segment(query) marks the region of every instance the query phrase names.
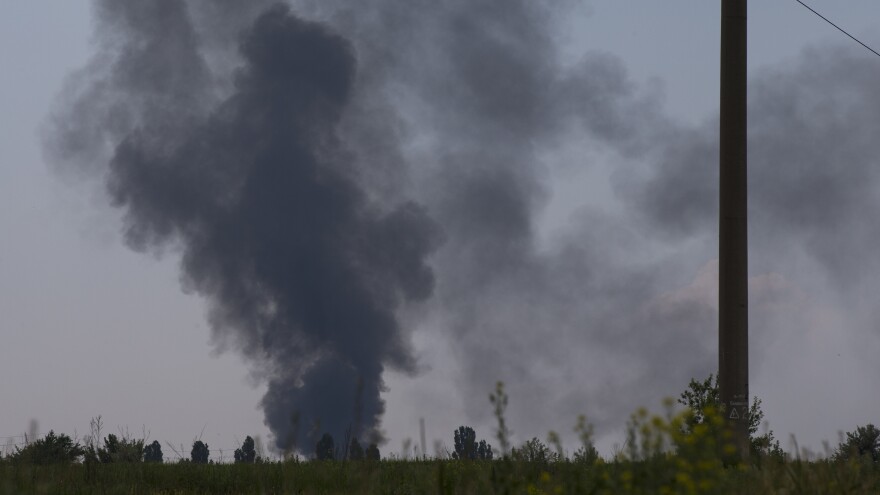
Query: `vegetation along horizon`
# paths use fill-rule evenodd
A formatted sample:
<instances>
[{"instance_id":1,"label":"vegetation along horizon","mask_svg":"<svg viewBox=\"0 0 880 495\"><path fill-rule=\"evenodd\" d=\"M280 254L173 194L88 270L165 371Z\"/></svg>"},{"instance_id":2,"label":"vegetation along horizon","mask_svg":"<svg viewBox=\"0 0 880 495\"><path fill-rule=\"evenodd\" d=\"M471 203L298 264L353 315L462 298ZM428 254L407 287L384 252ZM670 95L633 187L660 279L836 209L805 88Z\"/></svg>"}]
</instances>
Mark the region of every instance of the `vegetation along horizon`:
<instances>
[{"instance_id":1,"label":"vegetation along horizon","mask_svg":"<svg viewBox=\"0 0 880 495\"><path fill-rule=\"evenodd\" d=\"M817 454L805 450L785 453L770 429L759 433L764 417L758 397L752 399L749 415L750 458L739 459L729 437L719 401L717 376L692 381L676 400L666 400L659 415L642 408L629 416L623 445L609 456L600 455L593 444L592 427L582 415L574 427L581 444L573 453L564 449L557 433L551 430L545 439L533 438L519 445L512 445L505 415L508 399L501 381L489 396L498 423L491 443L466 425L452 432L453 450L431 456L381 455L378 444L353 437L339 441L327 432L321 435L311 451L266 455L249 435L229 460L210 461L210 446L200 439L194 440L187 457L169 444L164 445L180 457L175 459L165 455L161 442L125 433L102 435L102 417L92 418L89 434L80 439L52 431L0 456L0 494L37 493L158 493L181 494L236 493L389 493L461 494L651 493L670 494L725 493L880 493L880 430L871 423L848 432L836 448Z\"/></svg>"}]
</instances>

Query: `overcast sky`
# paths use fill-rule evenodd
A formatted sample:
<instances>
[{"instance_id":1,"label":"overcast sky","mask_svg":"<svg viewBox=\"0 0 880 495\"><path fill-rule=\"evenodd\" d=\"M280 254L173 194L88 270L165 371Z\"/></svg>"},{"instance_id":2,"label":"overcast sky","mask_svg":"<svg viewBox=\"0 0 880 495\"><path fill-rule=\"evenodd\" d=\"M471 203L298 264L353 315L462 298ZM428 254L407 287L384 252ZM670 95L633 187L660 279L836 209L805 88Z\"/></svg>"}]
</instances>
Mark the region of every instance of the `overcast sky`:
<instances>
[{"instance_id":1,"label":"overcast sky","mask_svg":"<svg viewBox=\"0 0 880 495\"><path fill-rule=\"evenodd\" d=\"M598 0L565 7L566 15L547 24L560 67L574 67L586 56L592 68L613 66L632 89L610 111L633 115L596 118L577 114L585 123L547 131L544 125L532 151L542 163L540 173L524 172L537 185L530 213L533 250L515 261L516 274L506 269L475 281L454 268L460 255L473 264L476 248L459 237L468 229L440 193L431 164L417 169L412 159L432 154L429 142L454 137L466 156L469 146L453 128L466 121L490 128L483 116L461 117L451 111L425 123L419 102L394 107L403 122L415 122L414 139L399 144L412 189L395 184L396 194L422 202L447 234L444 244L428 256L438 286L429 298L399 309L399 321L411 343L416 365L406 372L385 371L384 452L398 452L407 437L417 443L419 418L425 417L429 454L438 440L451 447L453 429L462 423L474 426L479 437L494 438L488 392L496 379L509 382L510 423L518 442L557 429L575 446L570 432L579 413L595 419L601 453L622 442L626 413L639 405L660 409L659 398L678 395L690 376L712 372L715 361L714 268L717 246L702 211L693 212L706 191L683 180L700 174L668 165L711 154L717 118L719 3L694 0ZM83 437L93 416L103 415L106 433L123 429L155 439L185 448L200 434L216 457L228 458L247 434L273 443L260 404L266 391L266 377L232 345L223 353L212 334L204 293L181 290L180 252L172 246L136 253L123 242L123 212L108 205L101 175L47 161L44 145L67 77L88 63L100 41L93 36L92 4L86 1L5 0L0 17L0 251L0 445L17 443L34 418L42 435L51 429ZM880 335L873 320L878 284L872 207L880 202L853 200L846 191L876 197L876 134L872 134L870 90L880 72L880 60L791 0L751 2L749 23L754 135L750 163L771 171L755 173L758 210L751 232L752 342L751 392L762 398L767 422L788 451L793 433L801 445L821 451L823 439L836 444L839 431L879 420L880 400L875 393ZM870 45L880 46L880 6L869 0L814 0L811 5ZM305 1L292 3L294 15L323 22L369 57L375 27ZM411 99L434 93L420 80L389 71L374 77L383 88L398 80ZM671 339L651 333L652 328L687 327ZM468 13L478 22L496 15L491 8ZM526 327L543 324L561 330L535 334ZM630 119L609 132L602 122ZM776 191L794 178L798 191ZM425 71L445 69L425 58ZM679 187L685 191L671 199L662 193ZM566 104L577 108L581 89ZM516 136L532 139L528 128Z\"/></svg>"}]
</instances>

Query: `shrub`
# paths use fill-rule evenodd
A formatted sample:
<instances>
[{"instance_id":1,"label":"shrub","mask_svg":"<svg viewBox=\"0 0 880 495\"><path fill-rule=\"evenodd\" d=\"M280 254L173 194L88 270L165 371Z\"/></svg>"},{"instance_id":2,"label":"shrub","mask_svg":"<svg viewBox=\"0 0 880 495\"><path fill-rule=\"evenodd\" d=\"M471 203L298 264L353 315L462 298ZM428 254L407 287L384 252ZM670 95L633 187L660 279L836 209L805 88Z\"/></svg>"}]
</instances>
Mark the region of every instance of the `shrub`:
<instances>
[{"instance_id":1,"label":"shrub","mask_svg":"<svg viewBox=\"0 0 880 495\"><path fill-rule=\"evenodd\" d=\"M129 462L140 462L143 460L144 448L144 441L132 439L124 437L120 440L115 434L110 434L104 440L104 446L98 449L97 454L98 460L102 463Z\"/></svg>"},{"instance_id":2,"label":"shrub","mask_svg":"<svg viewBox=\"0 0 880 495\"><path fill-rule=\"evenodd\" d=\"M627 438L625 448L615 456L615 465L621 468L611 471L610 484L615 488L612 492L633 493L720 493L719 487L727 473L734 470L725 468L722 458L735 453L735 448L729 443L729 431L723 428L725 420L713 406L707 406L701 411L702 422L693 423L693 411L673 412L673 401L669 399L666 403L667 411L665 416L650 415L646 409L640 409L630 417L627 426ZM635 490L640 487L644 492Z\"/></svg>"},{"instance_id":3,"label":"shrub","mask_svg":"<svg viewBox=\"0 0 880 495\"><path fill-rule=\"evenodd\" d=\"M679 397L678 403L687 406L691 413L683 427L685 433L693 432L696 425L707 424L707 411L712 411L720 416L724 415L724 406L721 402L717 375L711 374L704 381L699 381L692 379L687 388ZM781 461L784 457L784 453L774 436L771 429L762 435L757 435L758 430L764 418L764 414L761 408L761 399L754 397L748 412L748 427L750 443L750 453L752 457L759 461L763 458L769 458ZM722 422L720 428L724 428Z\"/></svg>"},{"instance_id":4,"label":"shrub","mask_svg":"<svg viewBox=\"0 0 880 495\"><path fill-rule=\"evenodd\" d=\"M542 442L536 437L527 441L519 448L512 449L511 456L517 460L532 463L540 463L544 464L550 462L555 462L561 460L559 454L551 451L549 447Z\"/></svg>"},{"instance_id":5,"label":"shrub","mask_svg":"<svg viewBox=\"0 0 880 495\"><path fill-rule=\"evenodd\" d=\"M46 436L31 443L22 449L17 447L15 452L10 456L10 460L17 463L25 463L29 464L42 465L66 463L71 463L76 461L86 453L83 447L68 436L64 434L55 435L54 431L50 431Z\"/></svg>"},{"instance_id":6,"label":"shrub","mask_svg":"<svg viewBox=\"0 0 880 495\"><path fill-rule=\"evenodd\" d=\"M840 444L834 454L834 458L838 460L857 459L862 459L869 460L873 462L880 460L880 431L872 424L857 427L855 431L846 433L846 440Z\"/></svg>"}]
</instances>

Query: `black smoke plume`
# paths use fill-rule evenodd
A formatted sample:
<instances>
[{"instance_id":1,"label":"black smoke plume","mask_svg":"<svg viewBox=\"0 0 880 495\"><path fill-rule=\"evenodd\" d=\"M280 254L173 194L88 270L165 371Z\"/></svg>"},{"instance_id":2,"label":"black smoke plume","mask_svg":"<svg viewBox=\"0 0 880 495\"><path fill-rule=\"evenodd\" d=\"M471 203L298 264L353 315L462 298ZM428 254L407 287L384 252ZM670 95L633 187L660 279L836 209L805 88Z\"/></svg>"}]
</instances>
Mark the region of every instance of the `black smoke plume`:
<instances>
[{"instance_id":1,"label":"black smoke plume","mask_svg":"<svg viewBox=\"0 0 880 495\"><path fill-rule=\"evenodd\" d=\"M348 428L363 428L354 434L377 434L382 411L382 372L387 365L410 373L416 369L406 335L395 315L402 302L425 300L432 292L435 278L424 260L437 243L437 230L421 205L406 201L388 209L375 204L359 184L351 153L337 137L337 128L350 100L357 64L351 43L324 27L295 17L285 5L266 8L238 37L241 60L227 94L221 95L202 50L187 2L102 2L96 3L106 61L97 60L64 114L56 137L59 149L77 156L97 156L101 137L111 141L104 172L111 203L125 212L125 237L130 246L141 251L168 245L180 250L183 286L208 299L213 333L219 345L241 350L269 386L261 406L279 448L290 448L316 427L341 437Z\"/></svg>"},{"instance_id":2,"label":"black smoke plume","mask_svg":"<svg viewBox=\"0 0 880 495\"><path fill-rule=\"evenodd\" d=\"M482 398L498 378L511 382L511 394L553 406L516 408L512 420L529 428L567 423L586 410L602 430L637 405L649 403L712 366L713 310L704 297L656 298L685 285L709 257L656 256L657 230L640 231L629 214L581 208L567 229L548 244L541 240L539 217L552 197L551 178L560 171L598 169L588 152L593 147L611 149L628 164L663 154L655 149L689 150L691 133L668 121L654 96L638 89L614 56L589 51L574 61L563 59L555 32L574 2L544 5L528 1L296 2L298 18L285 7L236 2L157 2L139 7L106 1L98 3L100 53L87 71L74 77L57 117L51 148L81 169L106 173L111 200L126 212L127 242L138 249L172 246L181 249L184 285L211 300L211 322L218 345L241 350L270 385L262 406L280 449L306 437L318 419L322 429L340 433L361 414L365 429L376 429L383 406L379 395L385 365L410 373L417 368L395 316L402 300L428 300L434 281L423 260L435 248L440 227L445 241L431 259L438 276L428 315L453 342L461 396ZM562 159L556 151L574 138L579 144L574 159ZM466 413L476 420L488 410L481 401L467 401ZM574 376L590 376L576 387L555 387ZM407 196L426 206L439 228ZM617 368L622 359L634 364L624 373Z\"/></svg>"},{"instance_id":3,"label":"black smoke plume","mask_svg":"<svg viewBox=\"0 0 880 495\"><path fill-rule=\"evenodd\" d=\"M340 432L362 414L365 430L377 429L383 371L388 367L412 373L417 367L398 319L409 301L426 301L418 315L452 344L454 377L470 423L489 425L485 394L499 378L509 383L511 424L527 438L568 424L585 411L602 434L618 426L633 408L652 405L716 369L717 119L695 126L680 124L664 112L661 92L632 82L620 59L597 51L565 55L566 18L577 14L579 1L537 2L526 0L298 0L291 10L261 2L98 2L100 51L90 67L73 78L56 118L50 149L75 169L106 174L112 201L126 212L127 240L139 250L168 246L182 250L185 286L209 297L216 343L242 351L270 386L262 406L279 448L305 437L317 418L328 431ZM822 302L836 301L849 311L847 326L868 332L876 310L860 298L822 299L823 289L850 296L870 289L877 266L877 223L863 212L877 210L876 70L847 50L814 50L799 63L760 73L751 85L751 224L753 375L761 376L764 362L793 364L769 353L779 336L824 335ZM410 399L443 414L451 401L427 384ZM579 187L568 211L553 211L569 182Z\"/></svg>"}]
</instances>

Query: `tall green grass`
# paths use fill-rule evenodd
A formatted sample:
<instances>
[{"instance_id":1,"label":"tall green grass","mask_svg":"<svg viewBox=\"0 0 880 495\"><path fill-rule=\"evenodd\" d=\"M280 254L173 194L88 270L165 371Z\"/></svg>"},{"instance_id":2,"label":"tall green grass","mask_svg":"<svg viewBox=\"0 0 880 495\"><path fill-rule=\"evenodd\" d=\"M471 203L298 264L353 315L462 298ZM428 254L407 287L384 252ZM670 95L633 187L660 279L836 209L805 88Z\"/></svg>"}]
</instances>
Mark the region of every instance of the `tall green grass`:
<instances>
[{"instance_id":1,"label":"tall green grass","mask_svg":"<svg viewBox=\"0 0 880 495\"><path fill-rule=\"evenodd\" d=\"M196 465L188 464L103 464L92 470L81 464L46 466L3 465L0 469L0 493L7 494L289 494L370 494L375 493L418 494L566 494L570 493L599 494L632 493L636 494L765 493L812 494L880 493L880 471L875 463L793 460L759 467L745 464L726 466L709 458L675 455L662 455L640 460L620 459L588 465L565 461L538 463L507 459L494 461L420 460L367 462L283 462L251 465L235 464Z\"/></svg>"},{"instance_id":2,"label":"tall green grass","mask_svg":"<svg viewBox=\"0 0 880 495\"><path fill-rule=\"evenodd\" d=\"M567 458L558 446L556 452L526 447L503 449L496 461L474 461L449 459L361 461L309 461L293 460L252 464L226 464L82 463L39 466L0 460L0 494L411 494L748 494L771 493L798 494L880 494L880 463L865 457L846 460L756 457L744 462L736 459L720 415L709 408L702 423L687 428L690 412L677 412L669 400L662 415L639 410L628 419L626 445L609 460L589 454ZM507 447L509 440L504 414L507 398L500 385L492 397L499 423L498 434L501 444ZM591 448L589 427L581 417L576 428L584 444L582 453Z\"/></svg>"}]
</instances>

